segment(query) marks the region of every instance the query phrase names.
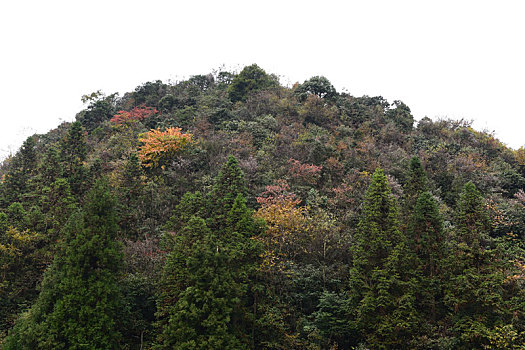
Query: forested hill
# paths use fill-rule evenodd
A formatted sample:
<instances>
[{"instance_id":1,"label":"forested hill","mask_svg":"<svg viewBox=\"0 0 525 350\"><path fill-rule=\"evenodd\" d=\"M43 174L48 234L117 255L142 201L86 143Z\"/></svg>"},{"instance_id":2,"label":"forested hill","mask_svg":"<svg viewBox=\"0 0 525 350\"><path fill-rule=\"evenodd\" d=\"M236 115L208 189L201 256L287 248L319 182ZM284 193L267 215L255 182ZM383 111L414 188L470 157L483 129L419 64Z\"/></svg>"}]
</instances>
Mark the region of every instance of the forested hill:
<instances>
[{"instance_id":1,"label":"forested hill","mask_svg":"<svg viewBox=\"0 0 525 350\"><path fill-rule=\"evenodd\" d=\"M512 150L487 133L475 130L465 121L421 119L416 125L409 107L400 101L389 102L381 97L357 97L337 92L327 79L319 75L290 88L279 85L278 78L251 64L238 73L224 72L195 76L178 83L148 82L121 96L96 92L82 97L87 107L77 114L75 123L64 123L46 134L28 137L16 155L4 161L0 169L0 337L1 349L507 349L525 347L525 149Z\"/></svg>"}]
</instances>

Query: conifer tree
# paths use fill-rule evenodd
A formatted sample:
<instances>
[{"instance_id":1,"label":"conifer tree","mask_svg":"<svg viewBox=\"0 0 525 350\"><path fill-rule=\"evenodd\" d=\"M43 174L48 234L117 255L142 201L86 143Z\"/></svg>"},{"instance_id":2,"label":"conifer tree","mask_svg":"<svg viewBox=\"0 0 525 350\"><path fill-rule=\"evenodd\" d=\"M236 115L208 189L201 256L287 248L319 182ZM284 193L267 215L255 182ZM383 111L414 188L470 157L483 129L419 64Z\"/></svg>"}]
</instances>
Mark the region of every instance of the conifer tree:
<instances>
[{"instance_id":1,"label":"conifer tree","mask_svg":"<svg viewBox=\"0 0 525 350\"><path fill-rule=\"evenodd\" d=\"M224 214L206 210L206 204L199 192L186 194L177 207L166 228L175 230L171 239L172 247L166 262L158 310L160 332L158 340L158 347L164 349L240 349L253 348L255 327L253 316L255 307L252 287L256 271L259 250L258 242L250 238L260 232L260 226L254 221L252 211L247 208L245 199L240 190L244 188L242 174L235 159L231 157L216 180L216 184L211 195L213 199L229 207L228 211ZM215 225L212 229L203 218L196 215L207 216L210 225Z\"/></svg>"},{"instance_id":2,"label":"conifer tree","mask_svg":"<svg viewBox=\"0 0 525 350\"><path fill-rule=\"evenodd\" d=\"M10 163L9 168L2 185L4 201L5 201L4 206L9 206L9 204L17 201L20 202L26 202L31 196L32 178L36 171L36 164L37 160L36 149L36 136L29 136L24 142L22 146Z\"/></svg>"},{"instance_id":3,"label":"conifer tree","mask_svg":"<svg viewBox=\"0 0 525 350\"><path fill-rule=\"evenodd\" d=\"M488 215L484 205L483 198L472 182L468 182L464 187L459 199L456 212L457 232L458 240L471 247L474 245L487 244L488 232L490 228Z\"/></svg>"},{"instance_id":4,"label":"conifer tree","mask_svg":"<svg viewBox=\"0 0 525 350\"><path fill-rule=\"evenodd\" d=\"M47 239L57 239L56 235L66 222L69 217L76 209L76 201L71 192L69 184L65 178L59 178L48 186L42 187L42 195L40 201L40 208L44 216L43 218L45 230L47 231Z\"/></svg>"},{"instance_id":5,"label":"conifer tree","mask_svg":"<svg viewBox=\"0 0 525 350\"><path fill-rule=\"evenodd\" d=\"M491 242L488 234L489 224L487 213L483 202L483 198L473 183L469 182L465 186L458 202L456 216L456 242L452 243L453 250L447 263L449 274L445 297L445 302L452 311L451 315L453 326L452 330L458 342L457 347L461 349L481 348L488 343L488 336L493 327L510 316L503 306L503 284L505 279L501 253L496 249L491 249Z\"/></svg>"},{"instance_id":6,"label":"conifer tree","mask_svg":"<svg viewBox=\"0 0 525 350\"><path fill-rule=\"evenodd\" d=\"M247 191L243 172L240 168L237 159L233 156L230 155L226 163L224 164L215 180L215 184L212 190L211 197L211 209L213 212L213 227L223 229L226 223L225 220L227 214L231 209L238 194L246 197Z\"/></svg>"},{"instance_id":7,"label":"conifer tree","mask_svg":"<svg viewBox=\"0 0 525 350\"><path fill-rule=\"evenodd\" d=\"M419 197L423 192L428 191L428 181L426 173L421 163L420 159L416 156L410 159L409 175L406 184L404 188L404 204L405 214L409 217L412 215L414 208Z\"/></svg>"},{"instance_id":8,"label":"conifer tree","mask_svg":"<svg viewBox=\"0 0 525 350\"><path fill-rule=\"evenodd\" d=\"M80 122L77 121L72 124L68 131L67 135L62 140L60 146L61 158L64 163L64 171L70 184L73 194L78 195L82 193L83 189L82 189L86 174L86 169L84 165L87 153L87 145L85 133Z\"/></svg>"},{"instance_id":9,"label":"conifer tree","mask_svg":"<svg viewBox=\"0 0 525 350\"><path fill-rule=\"evenodd\" d=\"M231 268L232 261L228 260L229 248L222 245L207 227L203 219L196 217L192 217L187 225L180 232L173 250L167 260L164 280L166 288L162 294L159 317L167 321L163 326L159 338L159 348L166 349L245 349L243 342L238 336L232 326L232 314L239 301L238 297L241 292L239 285L234 280ZM174 304L168 304L171 300Z\"/></svg>"},{"instance_id":10,"label":"conifer tree","mask_svg":"<svg viewBox=\"0 0 525 350\"><path fill-rule=\"evenodd\" d=\"M117 230L115 211L115 201L108 191L107 184L100 180L88 194L84 211L77 211L70 218L64 230L65 238L65 249L56 256L54 262L46 273L38 299L29 311L23 315L6 340L4 349L114 349L119 348L120 337L119 324L122 314L121 296L116 277L122 265L121 246L115 241Z\"/></svg>"},{"instance_id":11,"label":"conifer tree","mask_svg":"<svg viewBox=\"0 0 525 350\"><path fill-rule=\"evenodd\" d=\"M414 209L414 213L410 221L408 229L407 243L409 250L409 256L406 258L413 258L413 267L418 275L418 296L417 298L418 310L433 326L442 315L444 310L442 305L443 291L442 275L443 261L446 252L444 231L443 228L443 220L440 214L437 202L430 192L424 192L419 196Z\"/></svg>"},{"instance_id":12,"label":"conifer tree","mask_svg":"<svg viewBox=\"0 0 525 350\"><path fill-rule=\"evenodd\" d=\"M124 167L120 186L122 191L119 191L120 217L121 218L120 225L123 233L129 237L138 237L139 235L141 224L140 222L144 215L144 208L143 204L144 198L144 174L137 156L133 153L129 157Z\"/></svg>"},{"instance_id":13,"label":"conifer tree","mask_svg":"<svg viewBox=\"0 0 525 350\"><path fill-rule=\"evenodd\" d=\"M414 212L409 224L407 237L409 249L417 256L418 264L421 268L421 272L426 276L435 276L439 273L440 261L444 258L445 250L445 238L443 228L443 220L439 212L438 204L430 192L424 192L419 197L414 208Z\"/></svg>"},{"instance_id":14,"label":"conifer tree","mask_svg":"<svg viewBox=\"0 0 525 350\"><path fill-rule=\"evenodd\" d=\"M381 169L377 169L372 177L372 181L367 191L353 249L353 265L350 272L350 313L354 330L359 333L357 337L365 340L368 345L374 348L393 348L406 346L406 342L410 341L410 333L417 321L414 308L415 300L410 273L406 271L410 267L405 264L406 254L406 247L399 228L398 209L390 189L385 175Z\"/></svg>"},{"instance_id":15,"label":"conifer tree","mask_svg":"<svg viewBox=\"0 0 525 350\"><path fill-rule=\"evenodd\" d=\"M50 145L44 155L39 167L40 178L40 182L42 186L48 186L55 181L63 176L63 168L60 159L60 151L58 147L54 145Z\"/></svg>"},{"instance_id":16,"label":"conifer tree","mask_svg":"<svg viewBox=\"0 0 525 350\"><path fill-rule=\"evenodd\" d=\"M172 216L166 225L166 229L172 231L176 232L186 225L193 216L202 217L208 217L206 203L205 199L200 192L196 192L186 192L181 199L180 203L176 207L174 211Z\"/></svg>"}]
</instances>

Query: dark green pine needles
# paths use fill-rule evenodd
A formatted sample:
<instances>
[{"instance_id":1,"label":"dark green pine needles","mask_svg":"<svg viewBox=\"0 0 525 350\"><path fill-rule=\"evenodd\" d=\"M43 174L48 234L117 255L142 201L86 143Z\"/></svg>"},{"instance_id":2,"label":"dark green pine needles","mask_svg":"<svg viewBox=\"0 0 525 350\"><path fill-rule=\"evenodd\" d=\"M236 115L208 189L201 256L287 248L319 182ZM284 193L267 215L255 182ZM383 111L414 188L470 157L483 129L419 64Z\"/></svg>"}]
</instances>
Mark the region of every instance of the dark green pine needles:
<instances>
[{"instance_id":1,"label":"dark green pine needles","mask_svg":"<svg viewBox=\"0 0 525 350\"><path fill-rule=\"evenodd\" d=\"M216 179L216 183L209 198L204 198L200 193L188 194L184 196L168 226L175 231L167 239L171 241L162 281L158 308L159 330L157 349L246 349L253 345L254 324L253 320L254 300L252 296L256 269L259 253L257 241L250 238L260 232L260 228L254 221L252 211L247 208L244 195L246 191L243 173L234 157L229 157Z\"/></svg>"},{"instance_id":2,"label":"dark green pine needles","mask_svg":"<svg viewBox=\"0 0 525 350\"><path fill-rule=\"evenodd\" d=\"M122 266L122 257L120 244L116 240L117 228L115 210L115 201L108 191L107 184L100 180L88 194L84 210L75 212L70 218L64 230L65 247L55 258L42 283L40 295L30 310L23 315L11 332L4 345L4 349L118 349L120 340L119 321L122 315L121 295L117 282L117 275Z\"/></svg>"}]
</instances>

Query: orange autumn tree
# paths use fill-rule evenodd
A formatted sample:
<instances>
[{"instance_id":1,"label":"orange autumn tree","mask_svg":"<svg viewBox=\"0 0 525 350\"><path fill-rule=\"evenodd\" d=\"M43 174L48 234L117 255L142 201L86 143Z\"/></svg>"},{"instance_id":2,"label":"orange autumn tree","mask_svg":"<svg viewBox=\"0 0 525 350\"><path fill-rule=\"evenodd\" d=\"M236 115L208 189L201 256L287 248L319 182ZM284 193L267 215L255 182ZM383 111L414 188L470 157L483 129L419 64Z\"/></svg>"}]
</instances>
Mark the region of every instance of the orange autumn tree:
<instances>
[{"instance_id":1,"label":"orange autumn tree","mask_svg":"<svg viewBox=\"0 0 525 350\"><path fill-rule=\"evenodd\" d=\"M276 185L266 186L266 190L256 201L262 206L255 214L256 218L264 219L267 225L267 231L259 236L258 240L262 242L265 248L262 258L261 270L268 272L277 271L282 272L286 269L287 261L292 260L298 254L302 252L303 244L311 225L311 221L308 215L308 207L299 205L301 201L295 197L295 194L289 192L289 187L287 183L281 180Z\"/></svg>"},{"instance_id":2,"label":"orange autumn tree","mask_svg":"<svg viewBox=\"0 0 525 350\"><path fill-rule=\"evenodd\" d=\"M171 160L182 153L192 142L192 134L184 133L181 132L181 128L168 128L164 131L153 129L143 135L139 140L142 144L138 152L139 159L144 166L152 168L163 167Z\"/></svg>"},{"instance_id":3,"label":"orange autumn tree","mask_svg":"<svg viewBox=\"0 0 525 350\"><path fill-rule=\"evenodd\" d=\"M140 121L150 117L153 115L158 113L158 110L153 107L142 106L138 107L135 107L129 111L120 110L110 121L116 124L121 124L130 121Z\"/></svg>"}]
</instances>

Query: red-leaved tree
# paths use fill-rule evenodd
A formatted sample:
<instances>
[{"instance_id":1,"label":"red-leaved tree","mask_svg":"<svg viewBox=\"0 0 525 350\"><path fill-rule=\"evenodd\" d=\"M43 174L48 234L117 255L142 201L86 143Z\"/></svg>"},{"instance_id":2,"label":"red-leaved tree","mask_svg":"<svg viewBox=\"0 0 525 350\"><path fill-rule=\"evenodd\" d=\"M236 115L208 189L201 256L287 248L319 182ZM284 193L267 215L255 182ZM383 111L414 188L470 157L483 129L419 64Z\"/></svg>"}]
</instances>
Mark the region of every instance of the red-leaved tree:
<instances>
[{"instance_id":1,"label":"red-leaved tree","mask_svg":"<svg viewBox=\"0 0 525 350\"><path fill-rule=\"evenodd\" d=\"M158 110L153 107L142 106L138 107L135 107L129 111L120 110L110 121L116 124L121 124L125 122L132 121L140 121L150 117L158 113Z\"/></svg>"}]
</instances>

